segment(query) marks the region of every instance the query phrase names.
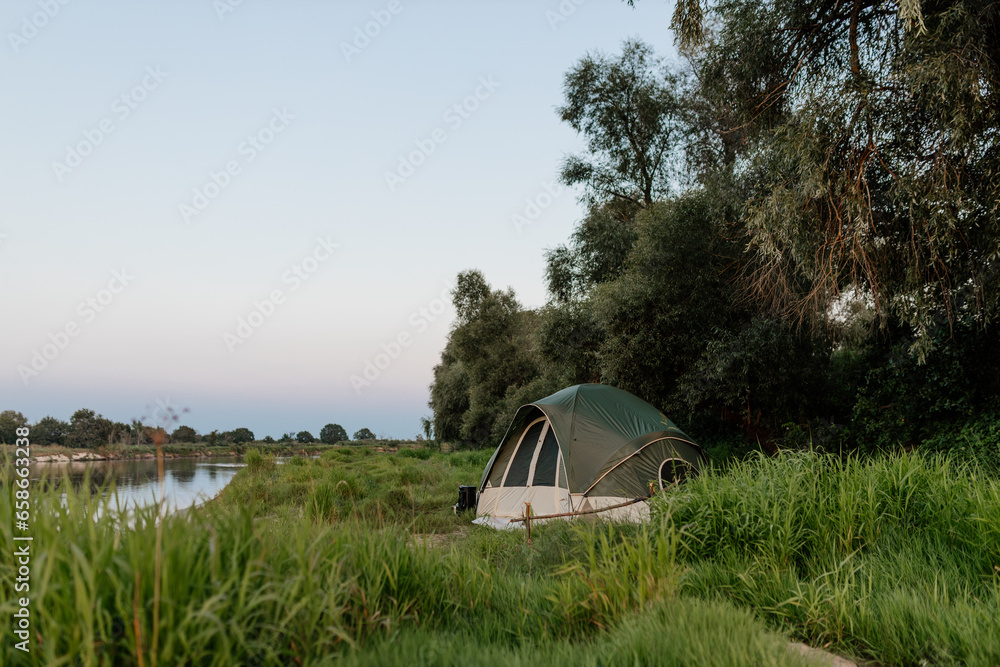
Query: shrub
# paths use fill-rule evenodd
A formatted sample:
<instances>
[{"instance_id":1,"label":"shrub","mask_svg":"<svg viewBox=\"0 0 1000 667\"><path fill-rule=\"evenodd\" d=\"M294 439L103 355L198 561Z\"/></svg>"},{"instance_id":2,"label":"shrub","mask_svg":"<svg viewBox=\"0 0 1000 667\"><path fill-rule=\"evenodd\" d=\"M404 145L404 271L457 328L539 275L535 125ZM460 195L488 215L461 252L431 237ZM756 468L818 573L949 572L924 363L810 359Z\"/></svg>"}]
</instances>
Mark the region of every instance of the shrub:
<instances>
[{"instance_id":1,"label":"shrub","mask_svg":"<svg viewBox=\"0 0 1000 667\"><path fill-rule=\"evenodd\" d=\"M1000 471L1000 410L989 411L970 421L944 427L935 435L924 442L922 446L926 451L946 453L956 459L977 464L991 471Z\"/></svg>"},{"instance_id":2,"label":"shrub","mask_svg":"<svg viewBox=\"0 0 1000 667\"><path fill-rule=\"evenodd\" d=\"M263 454L258 448L250 448L243 457L249 472L254 475L265 472L268 472L274 469L276 464L274 456Z\"/></svg>"}]
</instances>

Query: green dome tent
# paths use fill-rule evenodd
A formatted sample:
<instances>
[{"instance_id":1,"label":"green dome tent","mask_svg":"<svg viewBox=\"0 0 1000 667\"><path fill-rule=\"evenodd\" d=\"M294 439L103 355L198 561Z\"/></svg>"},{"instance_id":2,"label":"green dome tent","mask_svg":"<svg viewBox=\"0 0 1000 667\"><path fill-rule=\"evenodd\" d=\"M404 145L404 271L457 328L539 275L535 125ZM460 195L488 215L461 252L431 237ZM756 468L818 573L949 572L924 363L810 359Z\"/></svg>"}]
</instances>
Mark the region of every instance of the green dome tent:
<instances>
[{"instance_id":1,"label":"green dome tent","mask_svg":"<svg viewBox=\"0 0 1000 667\"><path fill-rule=\"evenodd\" d=\"M476 522L502 527L523 515L526 503L530 503L533 515L558 514L604 508L648 495L650 481L662 488L686 476L698 473L705 461L703 450L652 405L623 390L600 384L574 385L518 409L505 435L485 469L479 488ZM608 518L640 520L649 514L645 502L606 512Z\"/></svg>"}]
</instances>

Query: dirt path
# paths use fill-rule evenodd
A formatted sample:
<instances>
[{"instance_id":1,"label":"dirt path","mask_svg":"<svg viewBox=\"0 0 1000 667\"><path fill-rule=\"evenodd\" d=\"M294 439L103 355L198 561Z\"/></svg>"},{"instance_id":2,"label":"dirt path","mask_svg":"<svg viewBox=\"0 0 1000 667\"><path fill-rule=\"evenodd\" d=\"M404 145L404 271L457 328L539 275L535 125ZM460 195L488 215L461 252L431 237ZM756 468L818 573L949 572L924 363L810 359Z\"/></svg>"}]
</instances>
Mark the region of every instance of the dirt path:
<instances>
[{"instance_id":1,"label":"dirt path","mask_svg":"<svg viewBox=\"0 0 1000 667\"><path fill-rule=\"evenodd\" d=\"M788 646L788 650L804 657L811 663L817 665L817 667L876 667L877 663L865 661L860 664L821 649L810 647L802 642L791 642Z\"/></svg>"}]
</instances>

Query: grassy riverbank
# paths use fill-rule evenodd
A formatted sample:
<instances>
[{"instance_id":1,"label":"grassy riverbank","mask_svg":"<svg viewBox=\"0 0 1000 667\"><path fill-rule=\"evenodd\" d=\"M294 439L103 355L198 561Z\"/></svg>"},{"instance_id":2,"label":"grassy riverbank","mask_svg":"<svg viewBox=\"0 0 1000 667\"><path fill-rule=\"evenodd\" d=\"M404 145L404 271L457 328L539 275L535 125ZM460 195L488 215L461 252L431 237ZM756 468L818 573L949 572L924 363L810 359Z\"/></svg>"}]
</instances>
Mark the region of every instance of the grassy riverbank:
<instances>
[{"instance_id":1,"label":"grassy riverbank","mask_svg":"<svg viewBox=\"0 0 1000 667\"><path fill-rule=\"evenodd\" d=\"M939 461L909 455L863 464L804 454L746 462L698 479L657 501L653 522L642 527L560 522L534 530L531 548L521 532L499 533L469 526L470 517L451 514L457 484L477 482L489 453L444 453L407 449L392 454L347 447L281 465L252 453L246 469L206 508L169 517L161 523L163 548L158 557L153 513L140 513L134 530L119 531L107 512L95 517L96 505L71 493L64 507L41 491L33 527L32 604L33 653L19 661L42 666L80 655L83 664L138 664L138 653L159 664L326 664L339 655L350 664L457 664L483 660L508 664L626 665L637 664L809 664L786 649L791 639L888 664L995 664L1000 661L1000 494L996 482ZM11 619L14 571L4 559L0 579L0 619ZM0 662L16 665L10 641L0 646ZM12 544L9 522L0 526L5 544ZM11 513L9 492L0 499L5 517Z\"/></svg>"}]
</instances>

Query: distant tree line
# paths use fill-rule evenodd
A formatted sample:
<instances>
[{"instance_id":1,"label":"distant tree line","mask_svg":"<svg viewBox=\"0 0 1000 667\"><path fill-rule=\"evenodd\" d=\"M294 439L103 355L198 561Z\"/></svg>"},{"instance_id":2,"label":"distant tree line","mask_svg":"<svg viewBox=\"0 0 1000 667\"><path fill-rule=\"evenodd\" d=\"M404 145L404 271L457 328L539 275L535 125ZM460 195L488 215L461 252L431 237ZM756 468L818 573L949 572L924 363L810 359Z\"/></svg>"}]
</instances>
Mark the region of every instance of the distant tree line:
<instances>
[{"instance_id":1,"label":"distant tree line","mask_svg":"<svg viewBox=\"0 0 1000 667\"><path fill-rule=\"evenodd\" d=\"M665 63L642 41L626 41L620 54L589 53L565 74L561 119L585 139L586 150L563 161L560 180L576 189L587 211L566 244L547 251L548 305L525 310L512 291L493 288L479 270L460 273L453 294L457 317L430 386L434 436L469 447L496 446L517 406L574 383L597 382L615 385L650 401L698 438L737 450L805 445L872 450L934 442L946 449L957 430L978 423L967 438L994 432L1000 410L1000 226L1000 12L986 0L893 4L785 2L679 0L673 25L684 62Z\"/></svg>"},{"instance_id":2,"label":"distant tree line","mask_svg":"<svg viewBox=\"0 0 1000 667\"><path fill-rule=\"evenodd\" d=\"M73 448L93 448L116 445L142 445L155 443L158 434L162 434L162 441L166 443L194 443L203 442L210 446L223 445L245 445L256 441L254 433L246 426L223 432L215 430L203 435L188 425L177 426L171 434L160 428L145 425L136 419L127 424L110 420L88 409L76 410L68 422L48 416L31 425L21 412L10 410L0 412L0 443L13 444L16 437L16 429L23 426L30 426L30 443L41 445L60 445ZM338 424L330 423L321 428L318 440L308 431L286 433L277 440L270 436L264 437L260 442L271 443L294 443L307 444L317 442L332 444L351 441L344 427ZM363 428L354 433L353 441L376 440L375 434L367 428Z\"/></svg>"}]
</instances>

